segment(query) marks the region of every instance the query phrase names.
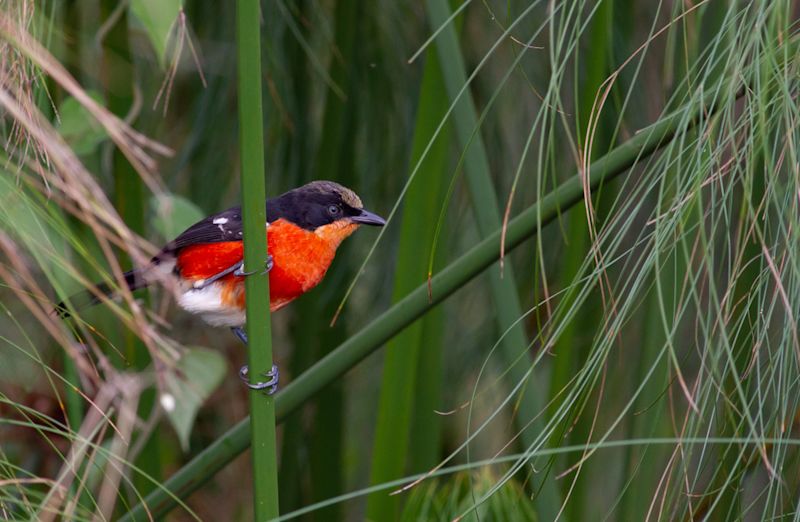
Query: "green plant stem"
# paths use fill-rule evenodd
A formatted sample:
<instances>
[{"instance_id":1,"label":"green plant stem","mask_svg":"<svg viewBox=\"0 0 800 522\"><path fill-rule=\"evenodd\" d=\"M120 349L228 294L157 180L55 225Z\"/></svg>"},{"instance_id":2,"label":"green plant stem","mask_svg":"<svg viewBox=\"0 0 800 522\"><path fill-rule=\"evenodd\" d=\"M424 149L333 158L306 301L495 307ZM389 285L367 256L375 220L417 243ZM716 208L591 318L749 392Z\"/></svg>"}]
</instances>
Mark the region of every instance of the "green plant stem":
<instances>
[{"instance_id":1,"label":"green plant stem","mask_svg":"<svg viewBox=\"0 0 800 522\"><path fill-rule=\"evenodd\" d=\"M304 433L308 425L304 408L285 419L282 430L284 435L281 439L279 476L281 477L280 498L279 504L283 512L292 512L309 504L308 485L305 479L309 474L308 438L294 435ZM311 117L313 101L314 84L307 69L305 52L300 39L291 31L286 30L282 36L281 44L287 63L291 65L284 78L290 84L288 91L294 94L287 102L291 104L288 111L292 116L296 136L311 136L317 121ZM307 153L307 140L291 139L286 145L285 159L279 167L287 184L294 186L301 184L304 174L310 172L313 156ZM288 361L281 364L291 375L299 375L313 364L315 353L305 348L291 351ZM313 13L310 0L298 0L293 3L296 19L307 19ZM289 335L295 346L299 346L302 333L306 332L305 324L293 317ZM307 37L312 28L301 24L300 30L305 30L302 36ZM323 313L315 313L315 317L321 320ZM317 329L309 334L316 334ZM303 316L301 311L296 315ZM302 305L302 299L297 304Z\"/></svg>"},{"instance_id":2,"label":"green plant stem","mask_svg":"<svg viewBox=\"0 0 800 522\"><path fill-rule=\"evenodd\" d=\"M441 394L441 342L424 334L437 332L432 313L399 334L386 348L373 448L370 484L379 484L404 476L408 470L408 460L419 450L430 458L420 461L417 471L435 466L441 420L433 413ZM398 302L427 277L428 257L422 252L432 244L435 228L431 225L439 217L438 209L446 188L444 175L447 171L450 131L446 128L437 138L405 198L395 274L393 301ZM426 53L410 161L412 167L417 164L446 111L448 102L437 56L432 48ZM367 502L367 518L371 520L397 520L401 498L382 491L369 496ZM426 401L422 407L426 411L415 411L415 402ZM412 436L418 445L410 456ZM422 368L421 359L426 356L428 368Z\"/></svg>"},{"instance_id":3,"label":"green plant stem","mask_svg":"<svg viewBox=\"0 0 800 522\"><path fill-rule=\"evenodd\" d=\"M84 404L83 399L78 392L80 388L80 378L77 366L67 351L63 351L64 377L74 388L65 386L65 402L68 424L72 430L78 430L83 419L84 413ZM52 7L51 20L51 26L47 33L47 39L46 46L57 60L63 62L66 54L66 48L63 37L59 34L54 38L55 30L63 34L67 26L66 19L66 7L59 3L54 3ZM64 97L64 91L51 79L48 83L48 90L52 98L52 102L42 100L37 104L47 117L52 117L52 104L58 104L62 102ZM10 161L5 157L3 161Z\"/></svg>"},{"instance_id":4,"label":"green plant stem","mask_svg":"<svg viewBox=\"0 0 800 522\"><path fill-rule=\"evenodd\" d=\"M357 133L356 116L361 105L359 88L353 74L359 63L359 42L365 32L359 21L365 10L365 0L338 0L335 9L335 30L334 45L337 51L328 64L328 73L331 80L341 91L330 86L326 95L322 132L312 170L315 179L333 179L347 186L355 186L354 176L358 169L356 159L359 154L355 140L349 138ZM345 386L341 380L331 384L308 405L315 413L307 442L310 477L311 502L316 502L339 495L344 491L346 438ZM327 355L346 339L348 330L347 317L342 317L331 327L327 318L334 316L337 300L332 292L326 298L308 299L301 302L299 312L295 318L299 323L296 335L298 350L309 351L312 363ZM348 251L340 252L336 255L345 257L325 276L347 280L354 278L353 267L357 264L347 261ZM342 505L331 505L312 515L314 520L342 520ZM301 433L285 433L288 437L301 436Z\"/></svg>"},{"instance_id":5,"label":"green plant stem","mask_svg":"<svg viewBox=\"0 0 800 522\"><path fill-rule=\"evenodd\" d=\"M276 418L281 421L326 385L338 378L405 328L499 260L502 229L496 231L434 276L431 281L432 294L429 299L427 284L421 285L304 373L277 395L275 403ZM250 442L250 419L244 419L197 456L123 517L121 521L146 520L149 512L153 517L162 516L176 505L175 497L185 498L247 448ZM697 118L706 117L713 111L711 104L717 91L711 88L700 103L695 102L640 131L632 138L591 164L588 185L593 188L618 176L671 141L675 134L693 127ZM577 174L511 220L506 231L505 245L508 252L532 236L544 225L556 219L559 213L581 201L583 197L582 177Z\"/></svg>"},{"instance_id":6,"label":"green plant stem","mask_svg":"<svg viewBox=\"0 0 800 522\"><path fill-rule=\"evenodd\" d=\"M452 13L446 0L427 0L426 5L432 31L442 27L436 42L446 89L452 103L456 104L453 111L453 124L464 155L463 166L477 224L481 237L487 237L501 226L501 215L473 100L469 90L464 88L467 84L466 70L455 26L447 22ZM529 342L522 322L517 320L523 316L512 266L508 262L502 272L500 266L491 267L489 280L498 332L506 332L500 345L500 352L507 368L509 381L516 383L525 380L532 361L528 348ZM544 381L535 377L523 388L519 401L520 407L515 419L522 443L526 447L532 446L540 433L543 425L543 418L537 415L544 407L547 390ZM554 481L545 478L544 482L535 486L537 493L537 510L543 519L555 519L561 502Z\"/></svg>"},{"instance_id":7,"label":"green plant stem","mask_svg":"<svg viewBox=\"0 0 800 522\"><path fill-rule=\"evenodd\" d=\"M246 271L262 271L267 261L264 155L261 76L260 28L261 12L258 0L237 0L238 99L240 132L244 265ZM254 516L258 522L278 517L278 495L274 398L252 389L250 396L253 478ZM269 304L269 277L254 276L245 278L248 345L248 363L251 381L258 382L272 367L271 322Z\"/></svg>"}]
</instances>

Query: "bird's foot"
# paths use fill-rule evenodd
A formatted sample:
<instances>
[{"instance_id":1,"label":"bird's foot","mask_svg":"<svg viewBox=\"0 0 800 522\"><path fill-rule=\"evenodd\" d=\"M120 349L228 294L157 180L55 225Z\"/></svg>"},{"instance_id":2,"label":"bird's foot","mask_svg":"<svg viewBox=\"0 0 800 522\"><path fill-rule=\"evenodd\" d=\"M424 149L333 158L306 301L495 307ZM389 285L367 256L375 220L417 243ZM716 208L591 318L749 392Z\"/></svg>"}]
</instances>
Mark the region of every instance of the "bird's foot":
<instances>
[{"instance_id":1,"label":"bird's foot","mask_svg":"<svg viewBox=\"0 0 800 522\"><path fill-rule=\"evenodd\" d=\"M269 378L269 380L265 382L250 383L248 378L249 370L248 365L243 365L239 371L239 377L247 387L253 390L264 390L268 389L266 392L267 395L272 395L277 391L279 379L279 371L277 366L273 365L271 370L262 375Z\"/></svg>"},{"instance_id":2,"label":"bird's foot","mask_svg":"<svg viewBox=\"0 0 800 522\"><path fill-rule=\"evenodd\" d=\"M242 343L246 346L248 345L248 337L245 331L242 327L231 327L231 330Z\"/></svg>"},{"instance_id":3,"label":"bird's foot","mask_svg":"<svg viewBox=\"0 0 800 522\"><path fill-rule=\"evenodd\" d=\"M243 270L244 266L243 263L232 273L236 276L243 277L253 275L259 272L257 270L247 272ZM264 275L268 273L273 268L274 264L272 256L268 254L265 264L264 271L259 275Z\"/></svg>"}]
</instances>

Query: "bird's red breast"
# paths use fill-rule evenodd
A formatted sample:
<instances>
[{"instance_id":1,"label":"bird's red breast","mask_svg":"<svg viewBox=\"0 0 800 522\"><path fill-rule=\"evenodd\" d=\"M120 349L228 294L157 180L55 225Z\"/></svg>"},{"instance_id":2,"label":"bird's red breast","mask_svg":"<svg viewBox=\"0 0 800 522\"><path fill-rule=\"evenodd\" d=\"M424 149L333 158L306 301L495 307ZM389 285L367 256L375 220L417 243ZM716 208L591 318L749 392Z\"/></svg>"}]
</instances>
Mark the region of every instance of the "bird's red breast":
<instances>
[{"instance_id":1,"label":"bird's red breast","mask_svg":"<svg viewBox=\"0 0 800 522\"><path fill-rule=\"evenodd\" d=\"M269 224L267 233L268 251L273 260L273 266L269 274L271 312L279 309L315 286L322 280L334 257L338 245L357 228L357 224L337 222L309 231L281 218ZM243 245L242 240L191 245L183 248L178 252L176 268L182 279L196 281L209 278L227 269L243 259ZM221 296L222 305L244 309L245 305L243 277L230 274L216 282L222 286Z\"/></svg>"}]
</instances>

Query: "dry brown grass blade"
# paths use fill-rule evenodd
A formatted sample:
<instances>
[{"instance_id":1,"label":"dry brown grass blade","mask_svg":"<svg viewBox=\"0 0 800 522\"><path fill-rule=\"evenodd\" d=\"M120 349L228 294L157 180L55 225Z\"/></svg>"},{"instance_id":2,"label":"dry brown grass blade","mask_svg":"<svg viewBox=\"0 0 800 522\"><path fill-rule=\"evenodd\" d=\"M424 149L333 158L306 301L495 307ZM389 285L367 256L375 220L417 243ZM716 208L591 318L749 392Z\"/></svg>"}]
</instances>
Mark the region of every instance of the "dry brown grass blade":
<instances>
[{"instance_id":1,"label":"dry brown grass blade","mask_svg":"<svg viewBox=\"0 0 800 522\"><path fill-rule=\"evenodd\" d=\"M36 40L29 34L21 24L16 22L9 12L0 8L0 37L6 40L79 102L103 127L113 141L134 167L154 194L162 191L161 184L156 174L156 161L150 156L149 152L166 156L172 155L171 149L137 132L116 116L93 100L65 68Z\"/></svg>"},{"instance_id":2,"label":"dry brown grass blade","mask_svg":"<svg viewBox=\"0 0 800 522\"><path fill-rule=\"evenodd\" d=\"M4 107L12 117L44 150L53 169L41 169L40 173L49 177L47 185L61 188L65 197L75 203L80 212L76 215L90 227L111 266L118 281L122 282L122 269L116 261L108 236L115 235L120 239L136 262L141 265L146 264L150 259L139 247L141 239L135 236L120 218L92 176L52 126L42 116L38 110L28 115L24 109L8 91L0 86L0 107Z\"/></svg>"},{"instance_id":3,"label":"dry brown grass blade","mask_svg":"<svg viewBox=\"0 0 800 522\"><path fill-rule=\"evenodd\" d=\"M43 522L54 520L59 516L61 506L66 499L63 492L68 491L74 481L78 476L77 471L87 452L92 446L92 441L100 426L106 419L100 412L100 408L89 410L85 418L61 470L58 475L53 486L45 499L42 501L38 519ZM109 409L117 392L116 387L111 381L102 386L95 399L95 403L104 410Z\"/></svg>"},{"instance_id":4,"label":"dry brown grass blade","mask_svg":"<svg viewBox=\"0 0 800 522\"><path fill-rule=\"evenodd\" d=\"M170 149L138 133L123 121L95 102L57 60L28 33L26 20L31 19L13 11L7 6L0 6L0 49L4 50L0 63L0 110L20 136L19 148L6 147L10 167L30 178L26 171L33 172L41 178L42 191L87 225L94 236L116 280L120 292L133 314L128 314L118 307L113 307L122 320L141 337L153 356L169 365L176 356L174 351L162 349L168 345L153 328L123 282L123 271L117 260L115 246L127 251L137 266L148 265L153 253L152 247L129 229L121 219L96 180L33 101L33 89L44 87L25 80L41 76L36 68L51 78L78 101L105 130L155 194L163 190L156 169L156 163L150 153L170 155ZM67 349L71 341L59 332L60 327L51 325L45 312L37 316L56 340ZM23 284L22 291L41 297L29 307L45 311L50 304L40 289Z\"/></svg>"}]
</instances>

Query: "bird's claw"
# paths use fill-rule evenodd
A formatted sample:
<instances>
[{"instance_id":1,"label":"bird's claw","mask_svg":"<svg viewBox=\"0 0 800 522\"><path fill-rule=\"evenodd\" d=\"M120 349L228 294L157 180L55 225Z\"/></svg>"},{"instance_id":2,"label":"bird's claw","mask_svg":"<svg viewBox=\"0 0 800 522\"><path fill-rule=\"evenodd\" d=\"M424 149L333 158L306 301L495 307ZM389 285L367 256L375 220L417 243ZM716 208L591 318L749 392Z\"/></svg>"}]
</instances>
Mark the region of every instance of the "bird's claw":
<instances>
[{"instance_id":1,"label":"bird's claw","mask_svg":"<svg viewBox=\"0 0 800 522\"><path fill-rule=\"evenodd\" d=\"M236 276L243 277L253 275L259 272L258 270L250 271L244 271L244 265L243 263L232 273ZM268 254L264 269L264 271L259 275L264 275L268 273L272 269L274 264L272 256Z\"/></svg>"},{"instance_id":2,"label":"bird's claw","mask_svg":"<svg viewBox=\"0 0 800 522\"><path fill-rule=\"evenodd\" d=\"M231 330L244 345L247 346L248 344L248 339L247 335L245 331L242 327L232 327Z\"/></svg>"},{"instance_id":3,"label":"bird's claw","mask_svg":"<svg viewBox=\"0 0 800 522\"><path fill-rule=\"evenodd\" d=\"M269 371L261 375L269 378L269 380L265 382L250 383L248 378L249 370L246 364L239 369L239 377L247 387L253 390L268 390L264 393L268 395L272 395L277 391L279 379L279 371L277 366L273 365L270 371Z\"/></svg>"}]
</instances>

